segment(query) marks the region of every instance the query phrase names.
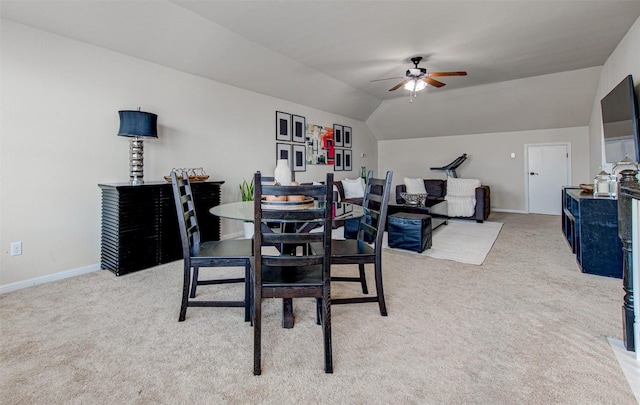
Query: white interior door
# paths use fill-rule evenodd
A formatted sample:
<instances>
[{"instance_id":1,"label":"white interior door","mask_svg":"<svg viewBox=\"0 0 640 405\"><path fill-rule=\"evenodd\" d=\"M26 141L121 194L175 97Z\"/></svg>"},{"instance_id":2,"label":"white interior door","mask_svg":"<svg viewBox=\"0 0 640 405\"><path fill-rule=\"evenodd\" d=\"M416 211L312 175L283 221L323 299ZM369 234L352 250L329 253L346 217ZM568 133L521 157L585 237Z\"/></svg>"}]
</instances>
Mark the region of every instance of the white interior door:
<instances>
[{"instance_id":1,"label":"white interior door","mask_svg":"<svg viewBox=\"0 0 640 405\"><path fill-rule=\"evenodd\" d=\"M569 148L568 144L543 144L539 145L527 145L527 158L528 200L528 211L531 213L557 215L561 215L561 191L562 187L570 184L570 175Z\"/></svg>"}]
</instances>

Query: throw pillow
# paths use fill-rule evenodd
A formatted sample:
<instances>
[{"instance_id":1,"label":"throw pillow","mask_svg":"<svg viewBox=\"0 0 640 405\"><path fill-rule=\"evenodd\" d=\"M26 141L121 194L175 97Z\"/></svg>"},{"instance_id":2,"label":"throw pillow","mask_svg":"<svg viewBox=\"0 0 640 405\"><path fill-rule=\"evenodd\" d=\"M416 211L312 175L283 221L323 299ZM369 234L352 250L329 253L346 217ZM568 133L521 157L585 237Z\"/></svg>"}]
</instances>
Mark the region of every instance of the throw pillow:
<instances>
[{"instance_id":1,"label":"throw pillow","mask_svg":"<svg viewBox=\"0 0 640 405\"><path fill-rule=\"evenodd\" d=\"M410 194L427 194L423 179L419 178L410 178L404 177L404 183L406 187L406 192Z\"/></svg>"},{"instance_id":2,"label":"throw pillow","mask_svg":"<svg viewBox=\"0 0 640 405\"><path fill-rule=\"evenodd\" d=\"M334 196L337 196L337 198L335 202L340 202L341 200L341 198L340 193L338 188L334 183L333 188Z\"/></svg>"},{"instance_id":3,"label":"throw pillow","mask_svg":"<svg viewBox=\"0 0 640 405\"><path fill-rule=\"evenodd\" d=\"M355 198L364 198L364 190L362 180L359 178L353 180L347 179L343 179L342 182L346 199Z\"/></svg>"},{"instance_id":4,"label":"throw pillow","mask_svg":"<svg viewBox=\"0 0 640 405\"><path fill-rule=\"evenodd\" d=\"M338 189L336 185L334 183L333 188L334 196L337 196L337 199L333 202L340 202L340 194ZM313 185L321 185L325 183L323 182L313 181L312 184Z\"/></svg>"}]
</instances>

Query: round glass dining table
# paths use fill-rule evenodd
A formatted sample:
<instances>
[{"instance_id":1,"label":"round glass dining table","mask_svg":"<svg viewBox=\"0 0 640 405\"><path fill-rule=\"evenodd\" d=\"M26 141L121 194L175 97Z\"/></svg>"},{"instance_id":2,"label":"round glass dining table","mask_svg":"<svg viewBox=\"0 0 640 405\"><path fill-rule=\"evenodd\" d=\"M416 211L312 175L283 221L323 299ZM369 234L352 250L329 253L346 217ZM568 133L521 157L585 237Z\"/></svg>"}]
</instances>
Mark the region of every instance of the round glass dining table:
<instances>
[{"instance_id":1,"label":"round glass dining table","mask_svg":"<svg viewBox=\"0 0 640 405\"><path fill-rule=\"evenodd\" d=\"M254 218L254 201L246 201L244 202L237 202L227 203L212 207L209 211L213 215L223 218L253 222ZM333 218L334 221L338 221L363 217L365 209L359 205L348 203L343 203L339 202L334 204L335 208ZM283 298L283 315L282 326L285 328L291 328L294 326L293 305L291 298ZM314 228L312 225L309 229Z\"/></svg>"},{"instance_id":2,"label":"round glass dining table","mask_svg":"<svg viewBox=\"0 0 640 405\"><path fill-rule=\"evenodd\" d=\"M253 201L247 201L243 202L235 202L222 204L213 207L208 211L212 214L222 218L232 219L253 222L254 216L254 205ZM335 214L333 219L336 221L357 218L364 216L364 208L359 205L348 203L343 203L339 202L335 204Z\"/></svg>"}]
</instances>

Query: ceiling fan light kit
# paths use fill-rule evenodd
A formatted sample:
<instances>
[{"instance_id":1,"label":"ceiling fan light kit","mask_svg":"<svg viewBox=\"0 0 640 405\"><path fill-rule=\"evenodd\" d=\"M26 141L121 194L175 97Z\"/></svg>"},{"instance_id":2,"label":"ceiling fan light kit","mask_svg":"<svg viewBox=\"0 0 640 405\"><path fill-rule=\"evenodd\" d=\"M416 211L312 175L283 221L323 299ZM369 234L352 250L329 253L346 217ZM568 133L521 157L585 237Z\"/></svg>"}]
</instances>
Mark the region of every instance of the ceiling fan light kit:
<instances>
[{"instance_id":1,"label":"ceiling fan light kit","mask_svg":"<svg viewBox=\"0 0 640 405\"><path fill-rule=\"evenodd\" d=\"M426 84L424 81L417 79L413 79L409 81L404 85L404 89L409 90L410 92L410 101L411 103L416 96L417 96L417 92L422 90L426 88Z\"/></svg>"},{"instance_id":2,"label":"ceiling fan light kit","mask_svg":"<svg viewBox=\"0 0 640 405\"><path fill-rule=\"evenodd\" d=\"M415 92L420 91L426 88L426 84L424 81L420 80L413 79L406 83L404 86L405 89L411 91Z\"/></svg>"},{"instance_id":3,"label":"ceiling fan light kit","mask_svg":"<svg viewBox=\"0 0 640 405\"><path fill-rule=\"evenodd\" d=\"M447 72L437 72L427 73L427 68L419 68L418 65L422 59L422 57L418 56L410 59L414 65L414 68L411 68L406 71L405 78L399 83L390 89L388 91L394 91L401 87L411 92L410 93L410 103L416 97L416 93L426 88L428 84L438 88L446 84L434 79L430 76L436 77L447 76L466 76L467 72L463 71ZM383 81L388 79L379 79Z\"/></svg>"}]
</instances>

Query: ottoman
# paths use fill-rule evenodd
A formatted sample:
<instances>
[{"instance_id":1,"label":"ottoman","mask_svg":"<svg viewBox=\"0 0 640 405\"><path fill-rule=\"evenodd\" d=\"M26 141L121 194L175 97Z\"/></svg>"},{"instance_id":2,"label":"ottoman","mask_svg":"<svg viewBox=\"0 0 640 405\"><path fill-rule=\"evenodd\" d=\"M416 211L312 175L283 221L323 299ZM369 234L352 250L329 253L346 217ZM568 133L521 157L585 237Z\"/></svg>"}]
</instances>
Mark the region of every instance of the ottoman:
<instances>
[{"instance_id":1,"label":"ottoman","mask_svg":"<svg viewBox=\"0 0 640 405\"><path fill-rule=\"evenodd\" d=\"M357 239L357 234L359 223L360 225L361 218L355 218L351 219L344 220L344 239ZM370 233L366 232L364 234L364 241L368 243L372 243L375 239L375 235L371 235ZM371 226L371 216L367 215L365 218L365 222Z\"/></svg>"},{"instance_id":2,"label":"ottoman","mask_svg":"<svg viewBox=\"0 0 640 405\"><path fill-rule=\"evenodd\" d=\"M408 213L396 213L388 217L388 246L392 248L396 248L414 251L420 253L426 249L430 248L432 244L432 236L431 215Z\"/></svg>"}]
</instances>

